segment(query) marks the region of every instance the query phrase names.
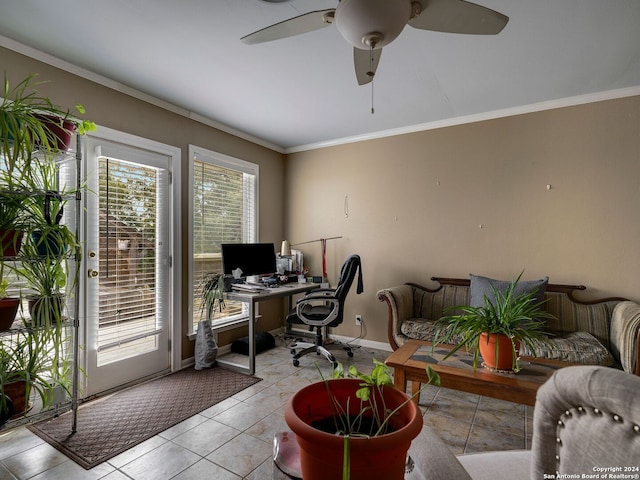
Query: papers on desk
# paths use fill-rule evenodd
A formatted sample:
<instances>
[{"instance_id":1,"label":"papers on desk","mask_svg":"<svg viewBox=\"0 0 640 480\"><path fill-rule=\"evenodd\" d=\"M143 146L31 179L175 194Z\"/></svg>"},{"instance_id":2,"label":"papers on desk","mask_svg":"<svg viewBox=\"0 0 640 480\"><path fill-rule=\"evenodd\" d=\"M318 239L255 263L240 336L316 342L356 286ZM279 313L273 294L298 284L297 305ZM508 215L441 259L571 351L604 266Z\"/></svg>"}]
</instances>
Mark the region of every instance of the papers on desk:
<instances>
[{"instance_id":1,"label":"papers on desk","mask_svg":"<svg viewBox=\"0 0 640 480\"><path fill-rule=\"evenodd\" d=\"M265 290L267 290L267 288L261 285L255 284L245 283L242 283L238 284L232 284L232 290L234 290L244 292L255 292L253 293L261 292Z\"/></svg>"}]
</instances>

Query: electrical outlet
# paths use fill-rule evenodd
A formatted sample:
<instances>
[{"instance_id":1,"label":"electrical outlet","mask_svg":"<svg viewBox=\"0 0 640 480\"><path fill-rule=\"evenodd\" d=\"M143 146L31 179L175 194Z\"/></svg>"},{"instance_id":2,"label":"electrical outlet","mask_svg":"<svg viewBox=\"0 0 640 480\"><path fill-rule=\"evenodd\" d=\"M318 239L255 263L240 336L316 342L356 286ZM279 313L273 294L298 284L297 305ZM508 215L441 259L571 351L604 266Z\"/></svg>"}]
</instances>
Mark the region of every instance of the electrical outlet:
<instances>
[{"instance_id":1,"label":"electrical outlet","mask_svg":"<svg viewBox=\"0 0 640 480\"><path fill-rule=\"evenodd\" d=\"M357 314L356 316L355 314L355 320L356 326L361 326L362 324L362 315Z\"/></svg>"}]
</instances>

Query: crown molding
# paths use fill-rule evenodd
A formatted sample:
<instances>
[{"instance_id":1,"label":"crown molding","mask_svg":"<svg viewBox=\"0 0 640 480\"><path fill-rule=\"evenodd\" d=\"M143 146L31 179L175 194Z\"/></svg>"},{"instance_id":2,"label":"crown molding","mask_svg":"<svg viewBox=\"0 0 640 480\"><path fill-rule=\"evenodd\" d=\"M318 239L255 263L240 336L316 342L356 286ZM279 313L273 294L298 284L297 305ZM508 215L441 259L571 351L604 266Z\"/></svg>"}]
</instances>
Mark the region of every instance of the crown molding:
<instances>
[{"instance_id":1,"label":"crown molding","mask_svg":"<svg viewBox=\"0 0 640 480\"><path fill-rule=\"evenodd\" d=\"M341 145L424 131L501 118L591 103L640 95L640 86L631 87L600 92L558 99L520 106L501 109L493 111L441 120L359 135L294 147L285 149L283 153L288 154Z\"/></svg>"},{"instance_id":2,"label":"crown molding","mask_svg":"<svg viewBox=\"0 0 640 480\"><path fill-rule=\"evenodd\" d=\"M0 46L16 52L95 83L130 96L137 99L200 123L283 154L285 149L277 145L206 117L155 97L98 74L77 66L59 58L23 44L0 34Z\"/></svg>"},{"instance_id":3,"label":"crown molding","mask_svg":"<svg viewBox=\"0 0 640 480\"><path fill-rule=\"evenodd\" d=\"M229 134L283 154L289 154L400 135L501 118L597 102L640 95L640 86L617 89L558 99L520 106L463 116L369 133L287 148L282 147L234 128L152 96L103 76L77 66L59 58L28 46L0 34L0 46L1 46L83 78L146 102Z\"/></svg>"}]
</instances>

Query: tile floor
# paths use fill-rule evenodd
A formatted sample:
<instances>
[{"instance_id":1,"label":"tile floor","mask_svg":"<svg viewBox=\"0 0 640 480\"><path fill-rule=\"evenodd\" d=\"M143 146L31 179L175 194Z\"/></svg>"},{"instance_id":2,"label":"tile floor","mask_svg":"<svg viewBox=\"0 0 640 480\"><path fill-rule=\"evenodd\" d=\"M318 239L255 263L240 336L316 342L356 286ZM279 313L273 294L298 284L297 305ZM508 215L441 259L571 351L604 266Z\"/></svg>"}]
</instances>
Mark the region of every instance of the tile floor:
<instances>
[{"instance_id":1,"label":"tile floor","mask_svg":"<svg viewBox=\"0 0 640 480\"><path fill-rule=\"evenodd\" d=\"M0 433L0 480L29 479L57 479L156 480L169 479L182 480L208 478L219 480L234 480L245 479L268 480L273 478L272 443L274 433L288 429L283 416L284 405L293 392L320 379L312 357L302 359L300 368L292 367L288 348L281 345L257 356L257 376L263 378L261 382L202 412L90 470L85 470L23 427ZM424 422L436 430L455 453L530 448L533 409L525 406L430 386L422 391L420 404L424 413ZM335 356L346 365L353 363L365 371L370 371L373 356L381 361L390 353L363 347L355 351L354 359L350 359L340 351ZM318 360L325 374L329 371L328 362Z\"/></svg>"}]
</instances>

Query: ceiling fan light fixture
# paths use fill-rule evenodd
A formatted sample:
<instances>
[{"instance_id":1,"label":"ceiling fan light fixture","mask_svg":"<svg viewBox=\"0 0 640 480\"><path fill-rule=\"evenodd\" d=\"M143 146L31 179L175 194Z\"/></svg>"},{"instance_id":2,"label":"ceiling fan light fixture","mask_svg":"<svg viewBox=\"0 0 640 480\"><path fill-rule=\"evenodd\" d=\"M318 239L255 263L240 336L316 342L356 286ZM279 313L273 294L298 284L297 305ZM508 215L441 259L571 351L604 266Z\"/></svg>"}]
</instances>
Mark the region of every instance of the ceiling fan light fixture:
<instances>
[{"instance_id":1,"label":"ceiling fan light fixture","mask_svg":"<svg viewBox=\"0 0 640 480\"><path fill-rule=\"evenodd\" d=\"M335 16L335 25L342 36L354 47L362 49L369 49L370 45L363 43L374 35L381 40L375 44L374 49L381 48L394 40L400 34L411 17L412 9L411 0L341 0L336 9Z\"/></svg>"},{"instance_id":2,"label":"ceiling fan light fixture","mask_svg":"<svg viewBox=\"0 0 640 480\"><path fill-rule=\"evenodd\" d=\"M377 45L382 44L384 37L381 33L377 32L372 32L367 34L362 38L361 43L363 45L369 49L376 49Z\"/></svg>"}]
</instances>

